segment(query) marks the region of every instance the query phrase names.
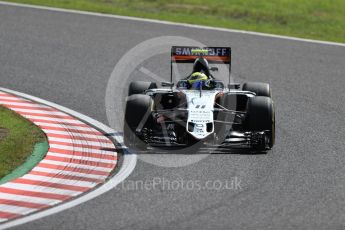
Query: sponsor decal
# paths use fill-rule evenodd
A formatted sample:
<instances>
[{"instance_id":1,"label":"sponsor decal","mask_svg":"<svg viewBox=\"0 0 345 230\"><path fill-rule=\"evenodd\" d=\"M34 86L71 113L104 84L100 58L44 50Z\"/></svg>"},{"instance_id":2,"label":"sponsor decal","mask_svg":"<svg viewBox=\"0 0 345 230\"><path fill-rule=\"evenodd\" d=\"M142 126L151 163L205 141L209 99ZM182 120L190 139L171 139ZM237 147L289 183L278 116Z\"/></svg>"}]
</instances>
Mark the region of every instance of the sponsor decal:
<instances>
[{"instance_id":1,"label":"sponsor decal","mask_svg":"<svg viewBox=\"0 0 345 230\"><path fill-rule=\"evenodd\" d=\"M188 47L174 47L173 52L174 55L181 56L198 56L202 55L213 56L221 56L219 57L226 56L230 56L230 48L224 47L206 47L202 48Z\"/></svg>"}]
</instances>

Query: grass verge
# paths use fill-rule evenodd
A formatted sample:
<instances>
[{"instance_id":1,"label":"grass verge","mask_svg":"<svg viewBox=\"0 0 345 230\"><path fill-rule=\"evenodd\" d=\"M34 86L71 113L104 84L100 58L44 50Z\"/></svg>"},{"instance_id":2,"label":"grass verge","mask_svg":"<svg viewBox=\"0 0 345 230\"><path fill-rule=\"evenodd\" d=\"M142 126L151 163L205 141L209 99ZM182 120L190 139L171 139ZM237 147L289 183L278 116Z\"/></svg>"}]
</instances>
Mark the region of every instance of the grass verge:
<instances>
[{"instance_id":1,"label":"grass verge","mask_svg":"<svg viewBox=\"0 0 345 230\"><path fill-rule=\"evenodd\" d=\"M148 18L220 27L269 33L306 38L339 42L345 42L345 0L334 0L330 1L320 0L267 0L263 1L253 0L220 0L216 1L202 0L181 0L175 1L159 0L64 0L7 0L10 2L15 2L32 4L88 11Z\"/></svg>"},{"instance_id":2,"label":"grass verge","mask_svg":"<svg viewBox=\"0 0 345 230\"><path fill-rule=\"evenodd\" d=\"M34 147L39 148L47 148L47 140L45 135L40 128L36 126L32 123L21 116L10 110L1 106L0 107L0 180L4 177L9 174L29 159L33 157L31 155L34 151ZM28 167L34 167L31 162ZM25 172L22 167L21 173ZM16 174L18 176L22 175ZM40 145L36 145L40 143Z\"/></svg>"}]
</instances>

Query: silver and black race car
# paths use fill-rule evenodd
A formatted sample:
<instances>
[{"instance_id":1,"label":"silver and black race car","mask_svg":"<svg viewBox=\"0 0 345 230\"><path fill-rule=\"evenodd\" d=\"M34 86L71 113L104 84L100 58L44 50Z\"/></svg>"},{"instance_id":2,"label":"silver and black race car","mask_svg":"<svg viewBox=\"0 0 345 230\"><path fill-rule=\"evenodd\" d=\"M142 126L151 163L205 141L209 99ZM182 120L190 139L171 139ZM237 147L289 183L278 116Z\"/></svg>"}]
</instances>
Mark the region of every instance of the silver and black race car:
<instances>
[{"instance_id":1,"label":"silver and black race car","mask_svg":"<svg viewBox=\"0 0 345 230\"><path fill-rule=\"evenodd\" d=\"M273 147L275 140L275 113L269 85L265 83L249 82L242 85L230 83L231 65L231 47L195 47L173 46L171 52L171 66L175 63L193 63L193 70L191 74L178 81L175 85L172 81L172 72L170 82L162 82L160 88L153 82L134 81L130 83L126 105L124 128L124 141L126 146L138 150L144 150L149 147L169 148L176 147L187 147L199 143L207 146L227 148L244 148L256 151L267 151ZM208 65L213 63L229 64L229 83L226 87L223 82L216 79L213 73L219 69Z\"/></svg>"}]
</instances>

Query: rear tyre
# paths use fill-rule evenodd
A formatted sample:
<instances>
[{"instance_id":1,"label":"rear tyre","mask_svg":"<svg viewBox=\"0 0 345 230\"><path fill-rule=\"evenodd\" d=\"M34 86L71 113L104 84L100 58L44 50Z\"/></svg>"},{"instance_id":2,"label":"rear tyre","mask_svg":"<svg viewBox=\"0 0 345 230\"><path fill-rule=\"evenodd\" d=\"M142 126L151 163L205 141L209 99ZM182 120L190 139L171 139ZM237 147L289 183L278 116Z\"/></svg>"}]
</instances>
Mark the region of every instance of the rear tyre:
<instances>
[{"instance_id":1,"label":"rear tyre","mask_svg":"<svg viewBox=\"0 0 345 230\"><path fill-rule=\"evenodd\" d=\"M248 91L253 92L257 95L255 96L262 96L271 97L271 90L269 84L265 83L257 82L246 82L248 83L244 83L242 88L244 91Z\"/></svg>"},{"instance_id":2,"label":"rear tyre","mask_svg":"<svg viewBox=\"0 0 345 230\"><path fill-rule=\"evenodd\" d=\"M267 131L266 134L267 134L263 143L258 146L255 146L255 149L262 151L272 148L275 142L275 114L274 105L272 99L268 97L260 96L249 98L247 105L247 113L245 123L246 130L255 132L258 131Z\"/></svg>"},{"instance_id":3,"label":"rear tyre","mask_svg":"<svg viewBox=\"0 0 345 230\"><path fill-rule=\"evenodd\" d=\"M147 144L144 140L140 139L136 133L137 128L142 129L151 125L152 125L152 117L151 113L153 104L153 101L151 97L146 95L133 95L128 97L126 105L125 113L124 128L124 143L126 146L136 150L144 150Z\"/></svg>"},{"instance_id":4,"label":"rear tyre","mask_svg":"<svg viewBox=\"0 0 345 230\"><path fill-rule=\"evenodd\" d=\"M136 94L143 94L145 90L152 89L153 89L157 88L157 84L153 82L138 81L134 81L130 83L128 91L128 96L130 96Z\"/></svg>"}]
</instances>

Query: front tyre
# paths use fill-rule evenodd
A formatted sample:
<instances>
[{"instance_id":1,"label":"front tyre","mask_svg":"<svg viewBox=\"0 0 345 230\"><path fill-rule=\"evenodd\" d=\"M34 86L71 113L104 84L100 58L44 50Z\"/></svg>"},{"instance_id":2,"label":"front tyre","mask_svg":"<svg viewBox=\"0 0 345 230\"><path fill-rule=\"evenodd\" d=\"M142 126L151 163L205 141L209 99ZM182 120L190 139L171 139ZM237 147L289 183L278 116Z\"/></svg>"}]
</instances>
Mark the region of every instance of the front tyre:
<instances>
[{"instance_id":1,"label":"front tyre","mask_svg":"<svg viewBox=\"0 0 345 230\"><path fill-rule=\"evenodd\" d=\"M153 104L153 100L150 96L137 94L128 97L126 105L125 113L124 128L124 143L126 146L136 150L142 150L147 146L146 142L142 139L138 137L137 132L143 129L152 125L152 117L151 113Z\"/></svg>"},{"instance_id":2,"label":"front tyre","mask_svg":"<svg viewBox=\"0 0 345 230\"><path fill-rule=\"evenodd\" d=\"M263 96L255 96L257 97L252 97L248 99L247 106L247 112L245 120L245 127L247 131L253 132L260 132L265 131L266 135L265 134L265 139L262 144L253 147L257 150L263 151L272 148L275 142L275 113L274 104L271 98Z\"/></svg>"},{"instance_id":3,"label":"front tyre","mask_svg":"<svg viewBox=\"0 0 345 230\"><path fill-rule=\"evenodd\" d=\"M153 82L138 81L134 81L130 83L128 91L128 96L130 96L136 94L143 94L146 90L150 89L154 89L157 88L157 84Z\"/></svg>"},{"instance_id":4,"label":"front tyre","mask_svg":"<svg viewBox=\"0 0 345 230\"><path fill-rule=\"evenodd\" d=\"M242 87L243 90L246 91L254 92L257 95L255 96L260 96L271 97L271 90L269 84L260 82L246 82L248 83L244 83Z\"/></svg>"}]
</instances>

